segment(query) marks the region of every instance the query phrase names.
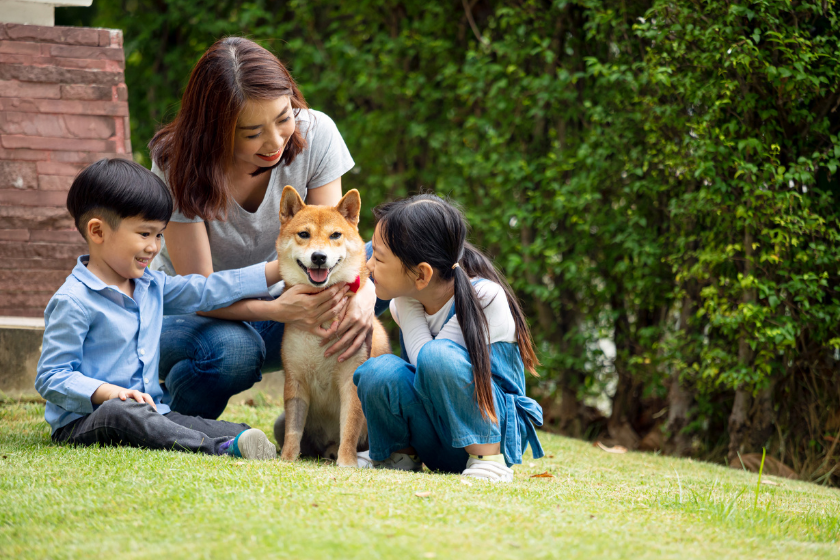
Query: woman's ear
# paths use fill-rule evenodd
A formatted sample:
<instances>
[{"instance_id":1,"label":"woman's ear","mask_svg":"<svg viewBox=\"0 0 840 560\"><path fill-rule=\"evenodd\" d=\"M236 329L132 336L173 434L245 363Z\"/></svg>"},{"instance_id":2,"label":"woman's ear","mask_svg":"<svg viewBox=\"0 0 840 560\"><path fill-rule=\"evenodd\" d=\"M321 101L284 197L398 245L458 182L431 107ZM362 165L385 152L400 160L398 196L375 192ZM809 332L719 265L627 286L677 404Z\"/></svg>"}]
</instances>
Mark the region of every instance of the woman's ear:
<instances>
[{"instance_id":1,"label":"woman's ear","mask_svg":"<svg viewBox=\"0 0 840 560\"><path fill-rule=\"evenodd\" d=\"M98 218L91 218L88 222L86 228L86 238L94 244L102 244L104 241L104 229L106 225L102 219Z\"/></svg>"},{"instance_id":2,"label":"woman's ear","mask_svg":"<svg viewBox=\"0 0 840 560\"><path fill-rule=\"evenodd\" d=\"M428 263L425 262L418 264L416 272L417 276L415 280L415 286L418 291L422 290L428 286L432 280L434 274L434 270Z\"/></svg>"}]
</instances>

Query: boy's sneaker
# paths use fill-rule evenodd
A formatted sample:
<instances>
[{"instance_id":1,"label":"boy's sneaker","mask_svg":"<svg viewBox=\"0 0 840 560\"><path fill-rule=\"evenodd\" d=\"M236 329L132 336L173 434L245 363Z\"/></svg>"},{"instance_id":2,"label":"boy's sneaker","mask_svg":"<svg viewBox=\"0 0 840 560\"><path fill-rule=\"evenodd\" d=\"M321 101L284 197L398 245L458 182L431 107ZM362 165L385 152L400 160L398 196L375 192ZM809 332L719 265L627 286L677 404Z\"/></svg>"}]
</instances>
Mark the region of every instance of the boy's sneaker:
<instances>
[{"instance_id":1,"label":"boy's sneaker","mask_svg":"<svg viewBox=\"0 0 840 560\"><path fill-rule=\"evenodd\" d=\"M466 468L462 473L463 476L482 479L494 482L513 482L513 470L505 465L502 455L478 457L471 455L467 462Z\"/></svg>"},{"instance_id":2,"label":"boy's sneaker","mask_svg":"<svg viewBox=\"0 0 840 560\"><path fill-rule=\"evenodd\" d=\"M248 459L261 460L272 459L276 458L276 446L272 444L261 430L255 428L251 428L242 432L233 439L223 444L221 450L225 453L237 457Z\"/></svg>"},{"instance_id":3,"label":"boy's sneaker","mask_svg":"<svg viewBox=\"0 0 840 560\"><path fill-rule=\"evenodd\" d=\"M417 455L411 455L404 453L393 452L385 461L373 461L374 468L399 470L403 471L418 472L422 472L422 463Z\"/></svg>"}]
</instances>

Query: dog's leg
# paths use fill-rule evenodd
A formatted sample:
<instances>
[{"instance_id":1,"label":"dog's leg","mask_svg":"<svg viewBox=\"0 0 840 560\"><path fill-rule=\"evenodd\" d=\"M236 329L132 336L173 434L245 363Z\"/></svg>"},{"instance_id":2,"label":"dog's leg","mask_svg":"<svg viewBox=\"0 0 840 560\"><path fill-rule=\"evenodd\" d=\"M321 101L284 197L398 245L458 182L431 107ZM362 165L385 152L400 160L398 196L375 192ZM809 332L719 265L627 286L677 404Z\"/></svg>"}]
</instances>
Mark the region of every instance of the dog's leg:
<instances>
[{"instance_id":1,"label":"dog's leg","mask_svg":"<svg viewBox=\"0 0 840 560\"><path fill-rule=\"evenodd\" d=\"M357 448L362 431L366 432L366 423L358 396L356 387L352 382L352 369L350 375L346 376L343 385L340 390L340 441L337 464L342 467L358 467Z\"/></svg>"},{"instance_id":2,"label":"dog's leg","mask_svg":"<svg viewBox=\"0 0 840 560\"><path fill-rule=\"evenodd\" d=\"M285 423L285 433L281 456L283 460L292 461L297 459L300 453L301 442L309 406L309 390L304 384L294 380L292 376L287 373L284 391Z\"/></svg>"}]
</instances>

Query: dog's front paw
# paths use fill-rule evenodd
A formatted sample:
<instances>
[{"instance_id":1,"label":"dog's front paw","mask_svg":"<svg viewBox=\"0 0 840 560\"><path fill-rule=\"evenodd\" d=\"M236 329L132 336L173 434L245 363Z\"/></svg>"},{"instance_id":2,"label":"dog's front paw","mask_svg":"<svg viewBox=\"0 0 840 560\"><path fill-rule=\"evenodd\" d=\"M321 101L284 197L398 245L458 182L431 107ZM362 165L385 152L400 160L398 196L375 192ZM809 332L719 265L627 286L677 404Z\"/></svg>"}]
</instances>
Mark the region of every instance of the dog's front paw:
<instances>
[{"instance_id":1,"label":"dog's front paw","mask_svg":"<svg viewBox=\"0 0 840 560\"><path fill-rule=\"evenodd\" d=\"M280 457L281 460L288 461L294 461L298 459L300 453L298 449L294 449L289 446L285 446L282 450Z\"/></svg>"}]
</instances>

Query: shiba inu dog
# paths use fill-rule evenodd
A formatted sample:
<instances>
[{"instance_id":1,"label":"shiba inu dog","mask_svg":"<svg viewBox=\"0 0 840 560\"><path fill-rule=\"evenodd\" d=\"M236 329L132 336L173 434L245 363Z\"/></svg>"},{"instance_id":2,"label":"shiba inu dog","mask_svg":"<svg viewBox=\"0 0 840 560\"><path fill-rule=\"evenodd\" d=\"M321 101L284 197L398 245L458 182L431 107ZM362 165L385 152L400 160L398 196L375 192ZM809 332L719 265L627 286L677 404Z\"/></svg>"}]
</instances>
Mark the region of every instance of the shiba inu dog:
<instances>
[{"instance_id":1,"label":"shiba inu dog","mask_svg":"<svg viewBox=\"0 0 840 560\"><path fill-rule=\"evenodd\" d=\"M339 466L357 466L357 451L367 450L367 427L352 374L366 359L390 352L386 331L375 318L372 336L355 355L341 363L337 361L338 354L325 358L320 336L290 325L285 326L281 352L285 372L284 401L285 411L275 422L275 438L282 448L281 459L294 460L301 454L336 459ZM286 186L282 194L280 208L281 229L276 244L280 273L287 287L302 283L325 288L337 283L347 283L358 289L368 281L364 243L357 231L361 204L359 192L355 189L348 192L335 207L306 205L293 187Z\"/></svg>"}]
</instances>

